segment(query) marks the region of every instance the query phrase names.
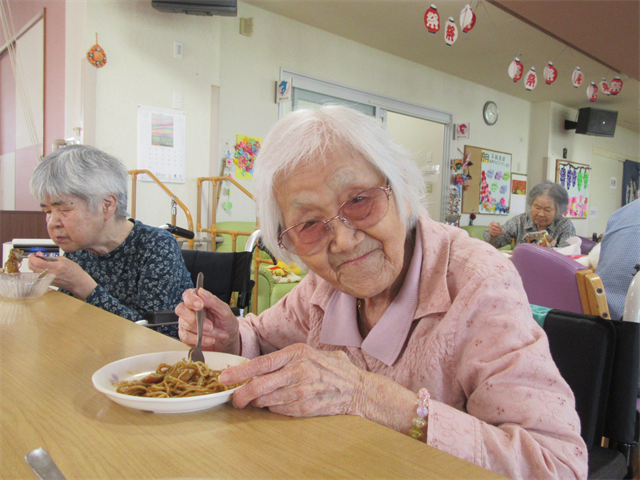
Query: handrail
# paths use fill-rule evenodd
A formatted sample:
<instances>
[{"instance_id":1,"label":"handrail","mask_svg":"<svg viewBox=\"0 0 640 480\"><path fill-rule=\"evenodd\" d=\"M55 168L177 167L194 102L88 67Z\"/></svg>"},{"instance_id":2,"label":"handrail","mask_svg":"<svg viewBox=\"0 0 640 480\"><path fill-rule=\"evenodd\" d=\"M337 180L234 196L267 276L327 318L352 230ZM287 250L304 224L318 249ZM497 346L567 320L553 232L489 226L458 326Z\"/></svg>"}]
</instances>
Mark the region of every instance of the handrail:
<instances>
[{"instance_id":1,"label":"handrail","mask_svg":"<svg viewBox=\"0 0 640 480\"><path fill-rule=\"evenodd\" d=\"M176 196L153 174L149 170L142 169L138 170L131 170L127 172L132 176L132 217L135 218L136 212L136 200L137 180L137 176L141 174L147 174L166 194L170 196L172 201L182 209L186 216L189 230L194 231L194 227L192 217L190 212L186 205ZM188 250L194 250L195 246L195 239L188 239ZM171 222L174 226L176 223L176 212L172 209Z\"/></svg>"},{"instance_id":2,"label":"handrail","mask_svg":"<svg viewBox=\"0 0 640 480\"><path fill-rule=\"evenodd\" d=\"M227 181L231 183L251 199L255 201L253 195L233 178L226 176L216 176L212 177L197 177L197 215L196 232L208 232L211 236L211 250L215 251L215 239L218 233L230 235L232 240L232 251L237 252L237 240L238 236L251 236L253 232L245 232L234 230L224 230L216 228L217 199L215 193L218 184ZM212 182L213 200L211 210L211 224L210 228L203 228L201 222L202 200L202 186L204 182ZM254 277L253 306L253 313L257 315L258 301L259 267L259 256L256 250L254 253ZM258 228L258 221L256 218L256 231ZM267 262L272 263L269 259Z\"/></svg>"}]
</instances>

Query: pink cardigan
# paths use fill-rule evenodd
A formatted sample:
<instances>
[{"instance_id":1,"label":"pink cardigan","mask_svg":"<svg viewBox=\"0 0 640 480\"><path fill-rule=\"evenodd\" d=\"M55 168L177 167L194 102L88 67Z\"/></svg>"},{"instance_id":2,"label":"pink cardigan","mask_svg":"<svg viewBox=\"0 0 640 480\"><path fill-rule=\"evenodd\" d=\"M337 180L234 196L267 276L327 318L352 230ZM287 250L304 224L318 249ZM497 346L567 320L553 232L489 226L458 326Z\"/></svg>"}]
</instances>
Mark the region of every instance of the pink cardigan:
<instances>
[{"instance_id":1,"label":"pink cardigan","mask_svg":"<svg viewBox=\"0 0 640 480\"><path fill-rule=\"evenodd\" d=\"M466 232L423 217L420 221L412 266L400 294L400 307L410 305L409 315L399 307L386 322L379 321L363 342L355 324L355 300L335 290L315 274L309 273L297 287L273 307L258 316L248 315L240 324L243 356L251 358L277 350L294 343L306 343L319 350L343 350L357 367L388 377L414 392L425 386L432 395L426 440L429 445L510 478L587 478L587 449L580 435L580 424L573 395L551 358L547 337L534 320L518 273L508 260L489 244L468 237ZM325 318L328 309L333 314Z\"/></svg>"}]
</instances>

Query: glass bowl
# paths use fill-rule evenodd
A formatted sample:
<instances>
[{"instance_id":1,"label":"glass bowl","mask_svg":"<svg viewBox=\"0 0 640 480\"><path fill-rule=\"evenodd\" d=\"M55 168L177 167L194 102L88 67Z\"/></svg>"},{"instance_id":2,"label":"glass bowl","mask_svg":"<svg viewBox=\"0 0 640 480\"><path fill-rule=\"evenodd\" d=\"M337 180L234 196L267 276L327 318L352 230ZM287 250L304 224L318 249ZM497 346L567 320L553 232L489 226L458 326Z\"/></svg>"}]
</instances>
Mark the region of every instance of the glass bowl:
<instances>
[{"instance_id":1,"label":"glass bowl","mask_svg":"<svg viewBox=\"0 0 640 480\"><path fill-rule=\"evenodd\" d=\"M41 297L47 290L55 277L55 275L50 273L46 274L40 279L41 273L14 273L10 274L0 274L0 296L7 298L24 299L31 299Z\"/></svg>"}]
</instances>

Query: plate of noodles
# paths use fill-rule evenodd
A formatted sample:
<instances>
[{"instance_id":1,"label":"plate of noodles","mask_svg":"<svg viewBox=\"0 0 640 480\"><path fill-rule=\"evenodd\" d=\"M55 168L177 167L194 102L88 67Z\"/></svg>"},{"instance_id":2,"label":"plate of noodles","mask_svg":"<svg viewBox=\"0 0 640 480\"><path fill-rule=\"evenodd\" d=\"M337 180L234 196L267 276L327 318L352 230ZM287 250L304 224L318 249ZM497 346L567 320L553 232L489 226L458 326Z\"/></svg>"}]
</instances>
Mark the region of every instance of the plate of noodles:
<instances>
[{"instance_id":1,"label":"plate of noodles","mask_svg":"<svg viewBox=\"0 0 640 480\"><path fill-rule=\"evenodd\" d=\"M228 367L237 365L249 361L243 357L219 352L204 352L205 362L189 363L186 350L174 352L162 352L140 355L120 360L106 365L93 374L92 381L95 388L116 403L135 409L160 413L179 413L196 411L214 407L226 402L231 398L232 392L242 385L237 385L228 387L221 385L217 380L218 373Z\"/></svg>"}]
</instances>

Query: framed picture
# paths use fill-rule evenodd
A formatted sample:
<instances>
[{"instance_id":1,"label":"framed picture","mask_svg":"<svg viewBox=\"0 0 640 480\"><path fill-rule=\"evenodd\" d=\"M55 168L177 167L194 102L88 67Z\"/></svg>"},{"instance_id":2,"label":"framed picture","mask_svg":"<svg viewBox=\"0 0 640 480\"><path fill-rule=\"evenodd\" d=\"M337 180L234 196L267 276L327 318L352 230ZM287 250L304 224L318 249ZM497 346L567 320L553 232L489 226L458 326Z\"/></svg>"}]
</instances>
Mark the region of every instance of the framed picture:
<instances>
[{"instance_id":1,"label":"framed picture","mask_svg":"<svg viewBox=\"0 0 640 480\"><path fill-rule=\"evenodd\" d=\"M556 159L556 177L555 181L565 187L568 191L569 199L568 211L563 215L568 218L586 219L588 211L590 176L591 166L565 160Z\"/></svg>"}]
</instances>

